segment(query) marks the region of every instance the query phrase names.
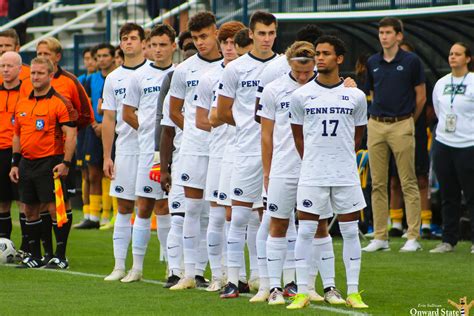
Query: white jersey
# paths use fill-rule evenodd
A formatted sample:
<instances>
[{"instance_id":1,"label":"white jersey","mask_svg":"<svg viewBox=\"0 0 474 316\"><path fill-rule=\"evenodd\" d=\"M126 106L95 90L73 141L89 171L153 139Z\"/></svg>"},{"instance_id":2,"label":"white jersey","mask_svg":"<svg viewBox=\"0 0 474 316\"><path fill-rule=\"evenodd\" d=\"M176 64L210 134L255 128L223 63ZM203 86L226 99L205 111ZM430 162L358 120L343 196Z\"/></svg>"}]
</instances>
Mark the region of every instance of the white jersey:
<instances>
[{"instance_id":1,"label":"white jersey","mask_svg":"<svg viewBox=\"0 0 474 316\"><path fill-rule=\"evenodd\" d=\"M474 146L474 73L468 73L466 77L453 77L449 74L440 79L436 84L433 91L433 102L435 111L439 120L436 131L436 140L448 146L459 148L464 148ZM452 114L456 115L455 132L447 132L446 125L447 115ZM451 108L451 98L454 97L452 109Z\"/></svg>"},{"instance_id":2,"label":"white jersey","mask_svg":"<svg viewBox=\"0 0 474 316\"><path fill-rule=\"evenodd\" d=\"M285 54L280 55L265 66L265 68L261 75L257 94L256 98L261 98L261 94L265 87L271 82L291 72L291 68L288 62Z\"/></svg>"},{"instance_id":3,"label":"white jersey","mask_svg":"<svg viewBox=\"0 0 474 316\"><path fill-rule=\"evenodd\" d=\"M222 62L220 67L215 67L204 75L198 86L194 103L197 106L206 109L210 112L211 108L216 104L216 91L225 66ZM226 142L226 131L229 125L223 124L215 128L211 129L209 141L209 157L222 157Z\"/></svg>"},{"instance_id":4,"label":"white jersey","mask_svg":"<svg viewBox=\"0 0 474 316\"><path fill-rule=\"evenodd\" d=\"M174 72L170 88L170 96L184 100L184 129L181 149L183 153L194 155L203 155L207 156L209 153L209 133L205 131L198 129L195 124L196 114L196 109L193 101L196 93L196 89L203 75L214 67L218 67L220 65L222 58L214 60L207 60L202 58L199 54L195 54L177 66Z\"/></svg>"},{"instance_id":5,"label":"white jersey","mask_svg":"<svg viewBox=\"0 0 474 316\"><path fill-rule=\"evenodd\" d=\"M300 174L301 159L295 145L293 135L291 130L289 110L291 96L296 89L303 87L289 73L278 79L273 81L267 85L264 90L259 103L261 107L257 113L261 117L274 121L273 138L273 151L271 163L270 178L299 178Z\"/></svg>"},{"instance_id":6,"label":"white jersey","mask_svg":"<svg viewBox=\"0 0 474 316\"><path fill-rule=\"evenodd\" d=\"M142 154L153 153L155 146L154 134L155 130L155 122L152 118L156 117L158 97L163 79L168 73L174 69L173 64L165 68L158 67L153 64L148 64L138 72L135 72L131 75L124 102L124 104L137 108L137 114L139 126L138 131L138 138L140 153Z\"/></svg>"},{"instance_id":7,"label":"white jersey","mask_svg":"<svg viewBox=\"0 0 474 316\"><path fill-rule=\"evenodd\" d=\"M313 80L294 92L290 101L291 124L303 125L304 143L304 151L299 182L300 186L348 186L361 185L357 167L354 140L356 126L362 126L367 124L367 106L365 93L356 88L347 88L343 86L343 81L331 87L320 84L317 80Z\"/></svg>"},{"instance_id":8,"label":"white jersey","mask_svg":"<svg viewBox=\"0 0 474 316\"><path fill-rule=\"evenodd\" d=\"M248 53L228 64L224 70L223 76L219 88L219 95L234 99L232 112L236 125L236 156L259 156L261 152L260 127L258 123L254 120L256 95L260 77L266 65L277 57L276 54L265 60L260 59Z\"/></svg>"},{"instance_id":9,"label":"white jersey","mask_svg":"<svg viewBox=\"0 0 474 316\"><path fill-rule=\"evenodd\" d=\"M138 142L138 135L136 131L123 120L123 101L126 96L129 79L136 70L140 71L150 63L146 60L142 63L133 68L122 65L113 71L106 77L103 90L103 97L102 110L116 111L116 124L115 131L118 135L116 141L116 154L137 154Z\"/></svg>"},{"instance_id":10,"label":"white jersey","mask_svg":"<svg viewBox=\"0 0 474 316\"><path fill-rule=\"evenodd\" d=\"M182 131L179 127L175 125L175 123L171 120L169 115L170 111L170 94L168 93L165 98L164 100L163 107L163 117L161 121L161 125L164 126L174 127L175 129L175 136L173 142L174 149L173 154L173 163L177 160L181 145L182 137L183 132Z\"/></svg>"}]
</instances>

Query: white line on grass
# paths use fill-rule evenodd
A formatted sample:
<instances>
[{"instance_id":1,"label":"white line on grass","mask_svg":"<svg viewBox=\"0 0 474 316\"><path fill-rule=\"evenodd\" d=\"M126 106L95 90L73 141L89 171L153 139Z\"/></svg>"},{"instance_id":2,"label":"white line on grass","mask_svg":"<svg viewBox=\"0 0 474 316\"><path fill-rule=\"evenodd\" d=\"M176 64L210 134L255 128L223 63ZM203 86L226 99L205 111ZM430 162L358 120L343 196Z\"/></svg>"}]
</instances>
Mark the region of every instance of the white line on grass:
<instances>
[{"instance_id":1,"label":"white line on grass","mask_svg":"<svg viewBox=\"0 0 474 316\"><path fill-rule=\"evenodd\" d=\"M356 316L372 316L369 314L339 309L334 307L322 306L312 304L308 306L310 308L335 313ZM106 275L95 274L75 271L65 270L43 269L35 269L38 271L44 271L61 273L80 276L98 278L104 279ZM142 282L150 284L163 285L166 283L164 282L155 280L143 279ZM239 296L251 297L253 295L244 293ZM203 290L205 289L199 288L195 288L198 290Z\"/></svg>"}]
</instances>

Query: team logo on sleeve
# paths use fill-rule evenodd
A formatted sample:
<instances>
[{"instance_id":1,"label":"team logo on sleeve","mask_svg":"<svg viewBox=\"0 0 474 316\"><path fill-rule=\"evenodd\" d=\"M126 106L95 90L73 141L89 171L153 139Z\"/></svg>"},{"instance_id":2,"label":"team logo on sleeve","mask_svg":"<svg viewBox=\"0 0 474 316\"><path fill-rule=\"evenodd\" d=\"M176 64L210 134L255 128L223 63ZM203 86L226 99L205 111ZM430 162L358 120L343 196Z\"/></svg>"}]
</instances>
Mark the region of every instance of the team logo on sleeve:
<instances>
[{"instance_id":1,"label":"team logo on sleeve","mask_svg":"<svg viewBox=\"0 0 474 316\"><path fill-rule=\"evenodd\" d=\"M171 203L173 204L170 206L174 209L178 209L181 205L179 202L175 201Z\"/></svg>"},{"instance_id":2,"label":"team logo on sleeve","mask_svg":"<svg viewBox=\"0 0 474 316\"><path fill-rule=\"evenodd\" d=\"M116 194L117 193L121 193L124 192L124 188L121 186L116 186L115 189Z\"/></svg>"},{"instance_id":3,"label":"team logo on sleeve","mask_svg":"<svg viewBox=\"0 0 474 316\"><path fill-rule=\"evenodd\" d=\"M308 208L312 206L313 205L312 201L311 201L307 199L303 200L303 203L302 203L304 207Z\"/></svg>"},{"instance_id":4,"label":"team logo on sleeve","mask_svg":"<svg viewBox=\"0 0 474 316\"><path fill-rule=\"evenodd\" d=\"M234 194L237 196L241 196L243 194L243 190L239 188L235 188L234 190Z\"/></svg>"},{"instance_id":5,"label":"team logo on sleeve","mask_svg":"<svg viewBox=\"0 0 474 316\"><path fill-rule=\"evenodd\" d=\"M181 175L181 180L184 181L189 181L190 178L188 174L184 173Z\"/></svg>"},{"instance_id":6,"label":"team logo on sleeve","mask_svg":"<svg viewBox=\"0 0 474 316\"><path fill-rule=\"evenodd\" d=\"M270 210L268 211L275 212L278 210L278 206L276 204L270 203L268 209Z\"/></svg>"},{"instance_id":7,"label":"team logo on sleeve","mask_svg":"<svg viewBox=\"0 0 474 316\"><path fill-rule=\"evenodd\" d=\"M44 129L45 125L45 123L43 119L37 119L36 122L36 130L38 130L39 131Z\"/></svg>"},{"instance_id":8,"label":"team logo on sleeve","mask_svg":"<svg viewBox=\"0 0 474 316\"><path fill-rule=\"evenodd\" d=\"M221 192L220 194L219 192L219 198L222 202L223 201L227 199L227 195L225 193Z\"/></svg>"},{"instance_id":9,"label":"team logo on sleeve","mask_svg":"<svg viewBox=\"0 0 474 316\"><path fill-rule=\"evenodd\" d=\"M144 186L143 189L144 192L147 193L152 193L153 189L152 187L148 186Z\"/></svg>"}]
</instances>

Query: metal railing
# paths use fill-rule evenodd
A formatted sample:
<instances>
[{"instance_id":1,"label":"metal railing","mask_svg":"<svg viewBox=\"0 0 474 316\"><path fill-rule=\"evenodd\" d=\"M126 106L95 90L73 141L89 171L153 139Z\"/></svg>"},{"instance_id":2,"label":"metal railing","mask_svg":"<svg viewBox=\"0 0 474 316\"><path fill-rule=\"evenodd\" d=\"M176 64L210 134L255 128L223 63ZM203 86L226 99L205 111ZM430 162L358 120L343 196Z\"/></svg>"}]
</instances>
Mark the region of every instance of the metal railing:
<instances>
[{"instance_id":1,"label":"metal railing","mask_svg":"<svg viewBox=\"0 0 474 316\"><path fill-rule=\"evenodd\" d=\"M0 27L0 32L4 31L17 25L24 22L29 19L39 14L48 10L54 6L60 3L60 0L49 0L51 1L47 2L40 6L15 19L1 26Z\"/></svg>"}]
</instances>

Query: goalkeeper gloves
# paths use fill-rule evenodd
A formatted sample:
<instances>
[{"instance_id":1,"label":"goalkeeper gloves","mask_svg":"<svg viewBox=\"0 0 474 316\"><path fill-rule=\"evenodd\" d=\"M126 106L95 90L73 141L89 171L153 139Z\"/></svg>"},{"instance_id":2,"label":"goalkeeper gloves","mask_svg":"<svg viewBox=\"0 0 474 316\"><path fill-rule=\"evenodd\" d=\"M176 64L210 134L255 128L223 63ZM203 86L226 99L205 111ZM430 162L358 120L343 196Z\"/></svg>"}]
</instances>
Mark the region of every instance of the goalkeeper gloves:
<instances>
[{"instance_id":1,"label":"goalkeeper gloves","mask_svg":"<svg viewBox=\"0 0 474 316\"><path fill-rule=\"evenodd\" d=\"M149 173L149 178L154 181L159 182L160 182L161 178L161 173L160 158L160 154L159 152L155 152L154 156L153 165Z\"/></svg>"}]
</instances>

